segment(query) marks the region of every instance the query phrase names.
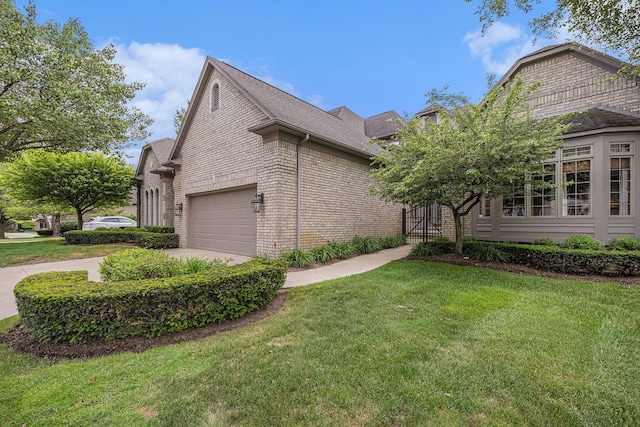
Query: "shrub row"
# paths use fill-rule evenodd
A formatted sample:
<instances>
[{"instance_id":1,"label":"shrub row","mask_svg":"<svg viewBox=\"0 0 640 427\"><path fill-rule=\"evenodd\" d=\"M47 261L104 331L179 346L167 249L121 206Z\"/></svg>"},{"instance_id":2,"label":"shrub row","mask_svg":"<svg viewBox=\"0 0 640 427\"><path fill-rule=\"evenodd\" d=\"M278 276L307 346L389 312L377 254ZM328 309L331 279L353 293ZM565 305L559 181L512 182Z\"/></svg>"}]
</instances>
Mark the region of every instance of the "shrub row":
<instances>
[{"instance_id":1,"label":"shrub row","mask_svg":"<svg viewBox=\"0 0 640 427\"><path fill-rule=\"evenodd\" d=\"M64 234L65 240L67 244L99 244L122 243L136 243L142 247L152 249L177 248L179 244L179 235L172 233L156 233L144 231L139 231L140 229L129 230L111 229L100 229L98 230L82 230L70 231Z\"/></svg>"},{"instance_id":2,"label":"shrub row","mask_svg":"<svg viewBox=\"0 0 640 427\"><path fill-rule=\"evenodd\" d=\"M474 259L527 265L538 269L567 274L599 274L625 276L640 276L640 251L634 250L627 251L602 249L572 249L573 242L566 247L541 241L537 244L523 244L492 242L482 242L471 239L465 239L463 250L465 254ZM454 244L446 239L439 241L419 243L412 248L409 255L419 257L454 252Z\"/></svg>"},{"instance_id":3,"label":"shrub row","mask_svg":"<svg viewBox=\"0 0 640 427\"><path fill-rule=\"evenodd\" d=\"M112 339L139 336L156 336L237 318L267 305L284 283L287 268L282 262L254 260L243 264L182 276L113 283L87 281L87 271L49 272L29 276L18 283L14 289L21 325L28 334L44 342L87 342L97 339Z\"/></svg>"},{"instance_id":4,"label":"shrub row","mask_svg":"<svg viewBox=\"0 0 640 427\"><path fill-rule=\"evenodd\" d=\"M381 250L401 246L406 243L406 238L402 235L384 238L364 237L357 236L353 238L351 242L340 242L332 241L322 246L314 248L309 251L305 251L298 249L292 249L282 253L279 259L285 262L291 267L306 267L318 263L327 263L333 260L340 259L346 259L358 254L367 254L377 252Z\"/></svg>"},{"instance_id":5,"label":"shrub row","mask_svg":"<svg viewBox=\"0 0 640 427\"><path fill-rule=\"evenodd\" d=\"M635 276L640 275L640 251L615 251L603 250L568 249L555 246L542 246L523 244L475 242L467 245L467 250L472 254L482 247L491 245L503 252L509 262L531 266L538 269L567 274L603 274L625 276Z\"/></svg>"}]
</instances>

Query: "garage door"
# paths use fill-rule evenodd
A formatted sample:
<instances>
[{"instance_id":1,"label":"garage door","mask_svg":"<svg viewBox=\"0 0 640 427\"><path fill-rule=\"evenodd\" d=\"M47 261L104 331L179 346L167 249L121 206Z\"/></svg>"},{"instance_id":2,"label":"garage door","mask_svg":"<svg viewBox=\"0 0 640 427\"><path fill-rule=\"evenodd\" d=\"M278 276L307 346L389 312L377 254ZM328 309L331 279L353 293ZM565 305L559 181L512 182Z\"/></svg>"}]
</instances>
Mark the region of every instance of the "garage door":
<instances>
[{"instance_id":1,"label":"garage door","mask_svg":"<svg viewBox=\"0 0 640 427\"><path fill-rule=\"evenodd\" d=\"M252 212L250 203L256 192L256 187L200 196L190 197L190 213L189 217L190 225L190 247L195 248L244 255L255 255L257 250L256 242L257 228L257 215Z\"/></svg>"}]
</instances>

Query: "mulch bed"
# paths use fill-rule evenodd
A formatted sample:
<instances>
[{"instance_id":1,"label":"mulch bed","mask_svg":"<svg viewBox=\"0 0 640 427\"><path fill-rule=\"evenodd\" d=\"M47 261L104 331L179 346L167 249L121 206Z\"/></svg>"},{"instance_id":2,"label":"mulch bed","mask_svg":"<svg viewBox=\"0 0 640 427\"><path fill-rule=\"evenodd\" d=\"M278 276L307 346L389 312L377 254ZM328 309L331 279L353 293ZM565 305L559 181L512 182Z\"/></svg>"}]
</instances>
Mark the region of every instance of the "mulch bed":
<instances>
[{"instance_id":1,"label":"mulch bed","mask_svg":"<svg viewBox=\"0 0 640 427\"><path fill-rule=\"evenodd\" d=\"M100 340L85 344L51 343L43 343L27 335L18 324L5 335L0 337L0 341L8 344L18 351L29 353L41 358L57 359L64 358L90 358L125 352L141 353L151 348L209 337L217 333L245 326L266 319L281 309L286 299L286 290L281 290L268 306L237 319L228 321L202 328L194 328L179 332L167 334L157 337L137 337L113 340ZM640 284L640 277L627 277L592 275L570 275L538 270L528 266L475 260L468 257L454 254L442 254L425 257L409 257L405 259L413 259L445 263L463 266L473 266L505 271L513 273L560 279L572 279L605 282L619 283L623 285L635 285Z\"/></svg>"}]
</instances>

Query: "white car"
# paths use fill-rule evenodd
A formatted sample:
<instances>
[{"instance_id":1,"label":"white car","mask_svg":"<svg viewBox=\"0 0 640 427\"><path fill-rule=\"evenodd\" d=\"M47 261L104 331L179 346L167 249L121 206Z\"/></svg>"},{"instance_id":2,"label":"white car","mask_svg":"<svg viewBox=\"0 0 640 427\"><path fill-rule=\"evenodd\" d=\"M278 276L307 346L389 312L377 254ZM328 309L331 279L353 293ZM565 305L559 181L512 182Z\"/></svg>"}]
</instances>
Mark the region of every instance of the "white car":
<instances>
[{"instance_id":1,"label":"white car","mask_svg":"<svg viewBox=\"0 0 640 427\"><path fill-rule=\"evenodd\" d=\"M102 217L98 217L91 219L83 224L83 230L94 230L98 228L115 228L136 227L137 225L136 221L134 221L126 217L120 216L106 216Z\"/></svg>"}]
</instances>

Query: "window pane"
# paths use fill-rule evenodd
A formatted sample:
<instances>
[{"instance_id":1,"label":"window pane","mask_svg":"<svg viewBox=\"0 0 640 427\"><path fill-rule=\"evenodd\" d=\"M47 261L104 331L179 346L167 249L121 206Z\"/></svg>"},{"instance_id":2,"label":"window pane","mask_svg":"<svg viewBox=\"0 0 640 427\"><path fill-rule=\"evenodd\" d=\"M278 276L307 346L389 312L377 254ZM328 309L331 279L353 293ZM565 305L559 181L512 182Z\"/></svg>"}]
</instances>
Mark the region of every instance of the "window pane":
<instances>
[{"instance_id":1,"label":"window pane","mask_svg":"<svg viewBox=\"0 0 640 427\"><path fill-rule=\"evenodd\" d=\"M610 163L610 215L621 216L631 215L631 168L630 170L631 160L630 156L623 158L611 158Z\"/></svg>"},{"instance_id":2,"label":"window pane","mask_svg":"<svg viewBox=\"0 0 640 427\"><path fill-rule=\"evenodd\" d=\"M545 166L545 174L536 176L532 180L532 185L531 212L531 216L556 216L555 195L555 165L551 164Z\"/></svg>"},{"instance_id":3,"label":"window pane","mask_svg":"<svg viewBox=\"0 0 640 427\"><path fill-rule=\"evenodd\" d=\"M514 190L513 195L509 197L509 196L503 198L503 216L510 217L521 216L525 216L525 202L524 189L519 188L519 189Z\"/></svg>"},{"instance_id":4,"label":"window pane","mask_svg":"<svg viewBox=\"0 0 640 427\"><path fill-rule=\"evenodd\" d=\"M569 184L564 188L563 207L563 214L569 216L590 215L590 160L582 160L580 161L563 163L562 167L564 175L563 180Z\"/></svg>"}]
</instances>

